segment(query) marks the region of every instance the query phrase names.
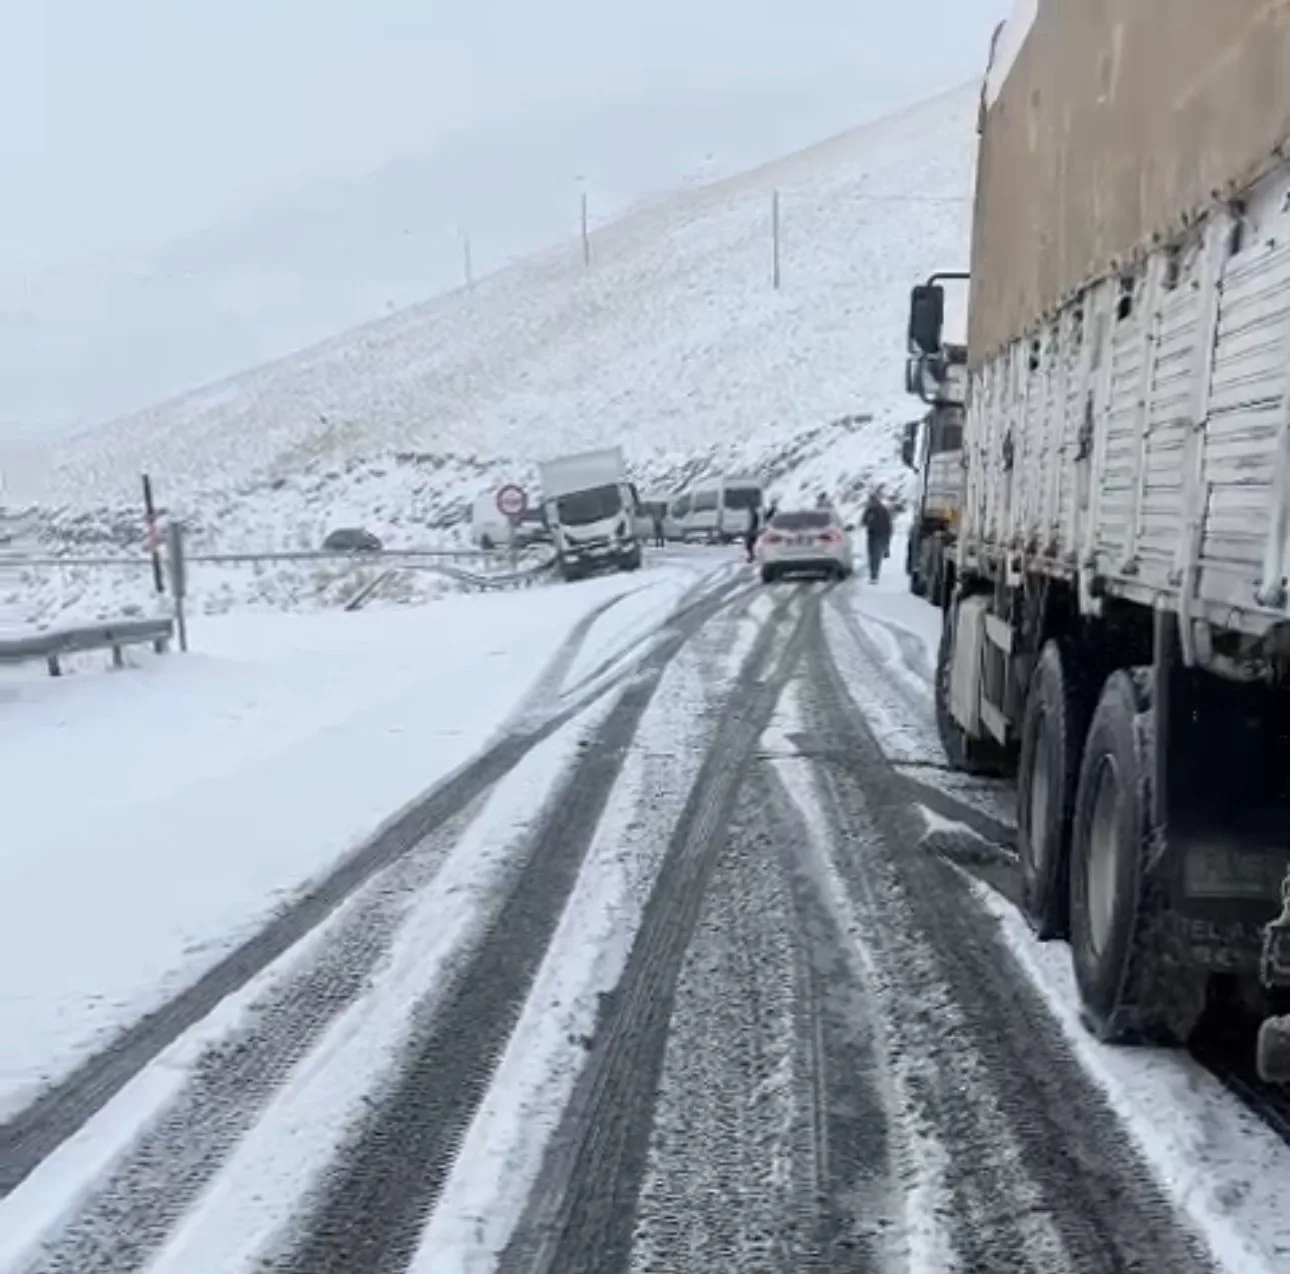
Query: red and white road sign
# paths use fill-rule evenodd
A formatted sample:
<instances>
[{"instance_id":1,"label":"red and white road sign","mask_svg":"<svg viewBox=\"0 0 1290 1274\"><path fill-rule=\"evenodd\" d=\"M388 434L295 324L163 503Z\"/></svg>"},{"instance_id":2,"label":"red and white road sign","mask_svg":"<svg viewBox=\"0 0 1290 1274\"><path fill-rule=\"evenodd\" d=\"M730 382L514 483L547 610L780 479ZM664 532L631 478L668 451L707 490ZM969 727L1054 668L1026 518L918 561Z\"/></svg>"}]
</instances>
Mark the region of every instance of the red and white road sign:
<instances>
[{"instance_id":1,"label":"red and white road sign","mask_svg":"<svg viewBox=\"0 0 1290 1274\"><path fill-rule=\"evenodd\" d=\"M511 484L500 487L496 494L496 505L500 513L509 518L517 518L525 512L528 503L525 491L519 486Z\"/></svg>"}]
</instances>

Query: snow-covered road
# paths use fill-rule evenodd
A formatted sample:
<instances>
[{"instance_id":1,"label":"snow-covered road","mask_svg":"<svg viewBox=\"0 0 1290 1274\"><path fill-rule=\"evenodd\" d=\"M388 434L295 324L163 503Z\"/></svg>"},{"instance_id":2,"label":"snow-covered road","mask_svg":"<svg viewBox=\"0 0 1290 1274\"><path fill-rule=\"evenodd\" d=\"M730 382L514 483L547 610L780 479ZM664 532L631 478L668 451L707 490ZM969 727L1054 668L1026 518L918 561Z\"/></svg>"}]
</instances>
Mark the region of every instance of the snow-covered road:
<instances>
[{"instance_id":1,"label":"snow-covered road","mask_svg":"<svg viewBox=\"0 0 1290 1274\"><path fill-rule=\"evenodd\" d=\"M80 1022L67 1043L42 1026L55 1085L0 1129L0 1274L235 1274L269 1270L305 1274L668 1274L805 1271L1255 1272L1290 1269L1290 1222L1281 1201L1290 1148L1190 1057L1103 1050L1082 1036L1061 955L1035 946L1012 910L1011 802L1006 788L944 772L930 716L938 616L899 585L759 585L725 553L670 553L640 577L432 607L394 621L379 660L347 625L311 646L285 621L247 699L259 751L241 756L230 724L215 722L203 780L228 808L278 792L277 805L243 808L240 840L197 825L194 855L226 852L227 874L200 863L200 904L164 917L186 877L164 850L165 811L146 804L133 812L149 828L127 889L105 868L91 879L124 913L111 925L82 897L86 933L43 938L33 914L29 939L61 954L62 1017ZM181 709L202 717L227 700L233 639L187 666L149 667L131 688L137 741ZM49 713L49 695L84 694L107 737L119 679L15 690L17 713ZM303 663L335 669L340 654L352 680L331 705L310 702ZM61 833L39 842L42 857L93 852L68 812L54 811ZM97 1018L74 1011L96 977L128 1010ZM9 889L48 886L59 863L10 868ZM405 812L354 853L376 799ZM175 934L205 935L211 955L186 964ZM311 788L269 781L294 764L318 774ZM53 733L32 751L32 775L59 758ZM96 1053L97 1031L134 1022L134 1033ZM161 757L161 789L181 783L181 763ZM398 772L359 797L369 766ZM55 975L34 969L30 997L38 1003ZM262 875L294 894L275 910ZM129 765L96 780L107 801ZM417 643L434 643L436 668L417 665ZM113 956L112 933L139 955Z\"/></svg>"}]
</instances>

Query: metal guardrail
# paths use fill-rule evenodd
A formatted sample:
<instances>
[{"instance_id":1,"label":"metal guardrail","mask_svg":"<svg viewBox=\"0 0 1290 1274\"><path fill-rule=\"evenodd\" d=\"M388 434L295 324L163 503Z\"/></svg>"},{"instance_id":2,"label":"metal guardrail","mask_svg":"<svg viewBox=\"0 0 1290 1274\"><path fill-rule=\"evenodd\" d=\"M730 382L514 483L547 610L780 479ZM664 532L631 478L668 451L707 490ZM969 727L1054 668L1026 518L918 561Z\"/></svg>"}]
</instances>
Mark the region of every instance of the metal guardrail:
<instances>
[{"instance_id":1,"label":"metal guardrail","mask_svg":"<svg viewBox=\"0 0 1290 1274\"><path fill-rule=\"evenodd\" d=\"M379 550L295 550L206 553L185 551L185 560L191 564L244 565L321 561L343 561L357 564L389 562L414 564L420 562L481 560L488 561L507 560L510 555L508 550L460 549L383 549ZM87 556L48 554L39 556L0 550L0 566L29 567L111 567L136 568L149 567L151 559L146 553ZM521 556L534 550L520 550Z\"/></svg>"},{"instance_id":2,"label":"metal guardrail","mask_svg":"<svg viewBox=\"0 0 1290 1274\"><path fill-rule=\"evenodd\" d=\"M430 571L481 591L497 591L532 586L551 573L555 564L555 555L550 555L526 567L507 572L496 572L482 575L467 571L448 564L427 564L408 563L391 566L363 585L345 602L344 610L357 611L373 599L390 580L403 571L410 570Z\"/></svg>"},{"instance_id":3,"label":"metal guardrail","mask_svg":"<svg viewBox=\"0 0 1290 1274\"><path fill-rule=\"evenodd\" d=\"M143 620L125 620L58 630L16 638L0 638L0 664L14 664L44 659L52 676L61 676L61 659L67 655L101 649L111 649L114 667L124 667L123 651L127 646L151 644L158 653L165 653L174 637L174 622L167 618Z\"/></svg>"},{"instance_id":4,"label":"metal guardrail","mask_svg":"<svg viewBox=\"0 0 1290 1274\"><path fill-rule=\"evenodd\" d=\"M547 546L529 545L517 550L435 548L364 550L287 550L263 552L188 553L182 524L172 522L167 529L164 562L150 553L86 556L0 552L0 566L54 570L62 568L122 568L132 571L154 569L160 593L164 569L174 607L174 627L180 650L188 650L186 599L193 565L262 565L338 562L354 568L379 568L375 578L361 582L341 604L351 612L362 608L396 575L409 570L437 573L465 587L482 591L521 587L536 583L551 570L555 556ZM467 562L485 567L506 565L509 569L465 570Z\"/></svg>"}]
</instances>

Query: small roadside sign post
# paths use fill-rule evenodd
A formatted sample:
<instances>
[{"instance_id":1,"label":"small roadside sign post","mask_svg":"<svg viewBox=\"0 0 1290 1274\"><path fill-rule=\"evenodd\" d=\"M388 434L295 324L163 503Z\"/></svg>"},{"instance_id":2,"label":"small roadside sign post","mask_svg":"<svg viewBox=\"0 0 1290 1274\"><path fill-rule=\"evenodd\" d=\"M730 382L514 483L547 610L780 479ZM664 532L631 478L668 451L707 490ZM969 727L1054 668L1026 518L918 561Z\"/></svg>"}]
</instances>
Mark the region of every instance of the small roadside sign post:
<instances>
[{"instance_id":1,"label":"small roadside sign post","mask_svg":"<svg viewBox=\"0 0 1290 1274\"><path fill-rule=\"evenodd\" d=\"M528 498L524 489L515 484L508 484L501 487L496 494L496 504L499 511L508 521L511 570L517 569L517 531L519 522L528 506Z\"/></svg>"}]
</instances>

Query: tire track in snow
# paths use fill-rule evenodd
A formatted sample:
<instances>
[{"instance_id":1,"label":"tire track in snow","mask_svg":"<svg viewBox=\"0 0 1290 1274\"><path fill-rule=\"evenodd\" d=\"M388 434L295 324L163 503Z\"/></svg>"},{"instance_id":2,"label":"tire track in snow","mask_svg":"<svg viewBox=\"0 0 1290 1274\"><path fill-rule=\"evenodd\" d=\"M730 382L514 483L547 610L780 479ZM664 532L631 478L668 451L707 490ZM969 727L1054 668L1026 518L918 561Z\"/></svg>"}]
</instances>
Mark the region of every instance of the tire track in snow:
<instances>
[{"instance_id":1,"label":"tire track in snow","mask_svg":"<svg viewBox=\"0 0 1290 1274\"><path fill-rule=\"evenodd\" d=\"M875 625L889 634L897 644L904 667L931 691L934 684L934 668L929 661L927 650L920 636L896 622L863 610L839 607L850 626L854 625L856 630L863 631L864 625Z\"/></svg>"},{"instance_id":2,"label":"tire track in snow","mask_svg":"<svg viewBox=\"0 0 1290 1274\"><path fill-rule=\"evenodd\" d=\"M767 821L793 892L804 1037L810 1039L819 1158L817 1263L820 1271L890 1269L892 1236L899 1226L901 1206L891 1128L893 1116L881 1025L834 913L823 901L801 851L810 836L781 776L793 762L779 760L768 766Z\"/></svg>"},{"instance_id":3,"label":"tire track in snow","mask_svg":"<svg viewBox=\"0 0 1290 1274\"><path fill-rule=\"evenodd\" d=\"M518 1230L499 1263L502 1274L617 1274L629 1270L635 1203L641 1181L677 980L734 803L761 732L801 653L805 615L818 606L819 592L804 590L785 595L791 611L775 615L758 638L744 672L729 695L714 741L672 840L619 986L607 1000L589 1057L550 1149L541 1179Z\"/></svg>"},{"instance_id":4,"label":"tire track in snow","mask_svg":"<svg viewBox=\"0 0 1290 1274\"><path fill-rule=\"evenodd\" d=\"M514 732L556 711L565 680L596 623L638 589L633 589L613 596L592 609L577 622L514 712L503 731Z\"/></svg>"},{"instance_id":5,"label":"tire track in snow","mask_svg":"<svg viewBox=\"0 0 1290 1274\"><path fill-rule=\"evenodd\" d=\"M509 1242L540 1172L551 1134L558 1126L587 1057L585 1042L594 1036L602 997L618 985L669 843L713 739L727 688L749 653L746 630L749 595L745 593L699 631L671 665L640 724L578 880L524 1008L422 1236L409 1274L491 1274L499 1253Z\"/></svg>"},{"instance_id":6,"label":"tire track in snow","mask_svg":"<svg viewBox=\"0 0 1290 1274\"><path fill-rule=\"evenodd\" d=\"M121 1033L108 1047L87 1059L68 1076L0 1126L0 1200L22 1183L55 1149L79 1130L165 1049L325 921L358 890L490 790L536 748L596 699L636 673L639 665L625 667L619 676L570 700L539 725L500 738L390 820L373 838L347 857L267 925L227 955L183 991ZM695 630L723 604L738 581L720 574L715 585L700 581L685 609L666 622L673 642ZM567 637L540 681L548 678L566 657L571 665L590 626Z\"/></svg>"},{"instance_id":7,"label":"tire track in snow","mask_svg":"<svg viewBox=\"0 0 1290 1274\"><path fill-rule=\"evenodd\" d=\"M850 761L820 766L818 791L828 818L831 857L857 921L852 937L866 948L882 982L888 1020L915 1112L946 1149L946 1183L954 1203L950 1233L962 1269L1006 1268L1045 1274L1092 1274L1135 1269L1210 1272L1214 1266L1200 1243L1166 1201L1096 1086L1071 1054L1040 998L1016 974L994 926L953 867L918 847L926 820L905 798L865 720L851 708L844 680L818 627L808 649L803 696L807 739L825 740Z\"/></svg>"},{"instance_id":8,"label":"tire track in snow","mask_svg":"<svg viewBox=\"0 0 1290 1274\"><path fill-rule=\"evenodd\" d=\"M865 717L886 758L907 784L909 800L923 803L942 817L966 823L988 842L1007 847L1015 845L1015 798L1010 785L1000 781L961 775L948 769L935 722L932 684L918 672L902 665L894 677L892 660L865 631L864 623L841 601L829 608L824 628L834 662L842 676L850 699Z\"/></svg>"},{"instance_id":9,"label":"tire track in snow","mask_svg":"<svg viewBox=\"0 0 1290 1274\"><path fill-rule=\"evenodd\" d=\"M586 673L563 691L566 697L584 694L631 659L648 656L650 649L662 639L666 631L665 626L643 634L607 655L597 666ZM710 596L715 590L734 590L739 583L740 573L727 567L706 574L686 591L670 617L670 624L684 623L695 615L706 610ZM747 588L740 590L740 597L751 596L754 590ZM566 677L575 660L571 659L564 671Z\"/></svg>"},{"instance_id":10,"label":"tire track in snow","mask_svg":"<svg viewBox=\"0 0 1290 1274\"><path fill-rule=\"evenodd\" d=\"M343 905L317 937L317 950L310 949L278 986L250 1005L247 1022L199 1057L189 1082L94 1191L86 1205L28 1268L29 1274L114 1274L141 1269L263 1111L295 1066L317 1045L328 1025L362 993L385 956L416 895L431 885L445 858L482 802L476 801Z\"/></svg>"},{"instance_id":11,"label":"tire track in snow","mask_svg":"<svg viewBox=\"0 0 1290 1274\"><path fill-rule=\"evenodd\" d=\"M516 1023L576 880L631 741L668 665L697 628L724 603L724 591L720 603L695 606L645 661L563 785L521 871L487 934L436 1012L416 1029L397 1080L375 1099L372 1110L329 1177L292 1245L268 1267L305 1274L366 1274L402 1269L413 1255L421 1227L451 1170L458 1148Z\"/></svg>"},{"instance_id":12,"label":"tire track in snow","mask_svg":"<svg viewBox=\"0 0 1290 1274\"><path fill-rule=\"evenodd\" d=\"M803 828L772 766L760 765L748 774L679 979L650 1141L649 1162L636 1207L631 1274L698 1274L727 1269L750 1273L879 1270L884 1233L891 1222L886 1120L864 1006L856 1003L853 980L840 967L844 944L804 883L799 857Z\"/></svg>"}]
</instances>

